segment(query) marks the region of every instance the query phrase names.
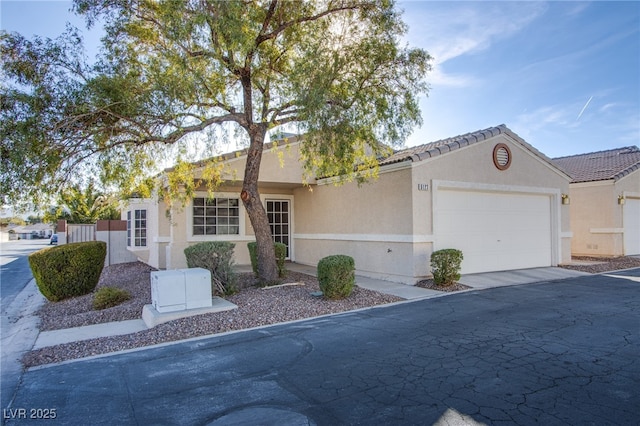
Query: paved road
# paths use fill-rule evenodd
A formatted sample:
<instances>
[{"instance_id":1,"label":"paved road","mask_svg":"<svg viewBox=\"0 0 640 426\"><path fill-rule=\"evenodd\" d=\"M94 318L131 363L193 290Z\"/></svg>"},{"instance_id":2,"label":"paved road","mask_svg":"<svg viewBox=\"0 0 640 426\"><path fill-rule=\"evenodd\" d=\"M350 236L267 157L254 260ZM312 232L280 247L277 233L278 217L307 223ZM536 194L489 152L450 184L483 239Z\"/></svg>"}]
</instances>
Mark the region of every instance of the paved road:
<instances>
[{"instance_id":1,"label":"paved road","mask_svg":"<svg viewBox=\"0 0 640 426\"><path fill-rule=\"evenodd\" d=\"M19 240L0 243L0 303L1 317L0 376L1 380L0 391L0 402L3 409L8 406L19 381L22 368L19 360L24 352L30 349L37 333L35 326L37 319L31 315L34 309L43 299L33 284L28 286L33 277L29 266L27 256L32 252L48 246L49 240Z\"/></svg>"},{"instance_id":2,"label":"paved road","mask_svg":"<svg viewBox=\"0 0 640 426\"><path fill-rule=\"evenodd\" d=\"M23 240L4 242L0 244L0 298L3 312L9 307L15 298L32 278L32 274L29 266L27 257L32 252L48 246L50 240L46 239L40 240Z\"/></svg>"},{"instance_id":3,"label":"paved road","mask_svg":"<svg viewBox=\"0 0 640 426\"><path fill-rule=\"evenodd\" d=\"M145 424L216 425L245 424L329 425L350 424L462 424L625 425L638 424L640 409L640 283L621 278L591 276L555 282L491 289L355 312L43 368L27 371L8 416L56 415L56 424ZM9 424L43 424L39 419L7 419ZM640 276L640 268L628 275Z\"/></svg>"}]
</instances>

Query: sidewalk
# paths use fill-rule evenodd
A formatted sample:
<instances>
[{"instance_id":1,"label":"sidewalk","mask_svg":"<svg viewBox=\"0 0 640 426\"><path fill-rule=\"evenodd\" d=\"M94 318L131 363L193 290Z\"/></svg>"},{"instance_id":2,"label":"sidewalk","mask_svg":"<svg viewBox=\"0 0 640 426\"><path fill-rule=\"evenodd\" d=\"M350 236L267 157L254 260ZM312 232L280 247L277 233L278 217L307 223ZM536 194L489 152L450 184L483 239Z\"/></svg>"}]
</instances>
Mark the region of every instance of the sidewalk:
<instances>
[{"instance_id":1,"label":"sidewalk","mask_svg":"<svg viewBox=\"0 0 640 426\"><path fill-rule=\"evenodd\" d=\"M1 353L1 380L2 408L9 406L15 390L19 383L23 368L21 360L25 353L31 351L38 335L39 317L34 313L45 303L45 299L40 293L33 278L18 295L12 304L5 310L3 309L1 320L1 337L0 341Z\"/></svg>"}]
</instances>

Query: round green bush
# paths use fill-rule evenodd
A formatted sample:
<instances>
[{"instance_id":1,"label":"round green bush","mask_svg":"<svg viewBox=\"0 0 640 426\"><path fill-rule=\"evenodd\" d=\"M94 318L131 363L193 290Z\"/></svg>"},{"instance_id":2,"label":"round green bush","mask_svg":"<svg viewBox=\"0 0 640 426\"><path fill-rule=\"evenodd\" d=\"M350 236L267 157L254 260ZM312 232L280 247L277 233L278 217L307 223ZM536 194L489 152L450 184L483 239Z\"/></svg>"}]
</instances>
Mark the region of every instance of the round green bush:
<instances>
[{"instance_id":1,"label":"round green bush","mask_svg":"<svg viewBox=\"0 0 640 426\"><path fill-rule=\"evenodd\" d=\"M352 293L355 283L355 263L352 257L344 255L331 255L320 260L317 266L317 272L320 288L323 293L324 297L331 299L339 299L348 297Z\"/></svg>"},{"instance_id":2,"label":"round green bush","mask_svg":"<svg viewBox=\"0 0 640 426\"><path fill-rule=\"evenodd\" d=\"M28 260L37 285L41 293L50 301L58 301L91 293L97 285L103 268L106 255L106 243L101 241L93 241L67 244L40 250L29 255Z\"/></svg>"},{"instance_id":3,"label":"round green bush","mask_svg":"<svg viewBox=\"0 0 640 426\"><path fill-rule=\"evenodd\" d=\"M97 291L94 297L93 302L93 308L96 310L100 310L116 306L130 299L131 297L129 292L125 290L113 287L103 287Z\"/></svg>"},{"instance_id":4,"label":"round green bush","mask_svg":"<svg viewBox=\"0 0 640 426\"><path fill-rule=\"evenodd\" d=\"M460 278L461 265L463 258L463 254L460 250L454 249L444 249L433 252L431 255L431 269L434 279L435 284L442 286L449 286L455 284Z\"/></svg>"}]
</instances>

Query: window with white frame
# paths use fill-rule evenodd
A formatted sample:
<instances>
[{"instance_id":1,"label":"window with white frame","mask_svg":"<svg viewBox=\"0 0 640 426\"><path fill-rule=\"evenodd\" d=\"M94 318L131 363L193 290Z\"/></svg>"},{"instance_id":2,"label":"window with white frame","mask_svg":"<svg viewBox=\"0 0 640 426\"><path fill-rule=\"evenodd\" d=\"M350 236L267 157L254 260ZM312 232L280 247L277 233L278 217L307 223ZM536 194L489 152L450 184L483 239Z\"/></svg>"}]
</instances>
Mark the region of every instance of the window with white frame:
<instances>
[{"instance_id":1,"label":"window with white frame","mask_svg":"<svg viewBox=\"0 0 640 426\"><path fill-rule=\"evenodd\" d=\"M240 219L239 199L235 198L212 198L198 197L193 199L193 213L192 217L193 223L193 235L239 235Z\"/></svg>"},{"instance_id":2,"label":"window with white frame","mask_svg":"<svg viewBox=\"0 0 640 426\"><path fill-rule=\"evenodd\" d=\"M146 247L147 243L147 211L144 209L138 209L127 212L127 246L142 247Z\"/></svg>"}]
</instances>

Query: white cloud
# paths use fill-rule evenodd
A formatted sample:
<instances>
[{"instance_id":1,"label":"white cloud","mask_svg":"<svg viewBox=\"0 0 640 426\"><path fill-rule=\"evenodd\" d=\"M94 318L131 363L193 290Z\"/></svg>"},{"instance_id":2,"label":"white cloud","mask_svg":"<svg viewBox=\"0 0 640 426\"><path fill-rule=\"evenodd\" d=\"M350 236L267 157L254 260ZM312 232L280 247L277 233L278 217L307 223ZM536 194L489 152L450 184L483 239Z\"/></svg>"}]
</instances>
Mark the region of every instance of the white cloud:
<instances>
[{"instance_id":1,"label":"white cloud","mask_svg":"<svg viewBox=\"0 0 640 426\"><path fill-rule=\"evenodd\" d=\"M426 48L435 59L435 63L443 63L459 56L475 53L487 49L496 40L508 37L524 28L543 13L548 8L544 2L484 2L462 3L427 3L409 3L401 5L408 11L404 17L410 27L409 38L420 46Z\"/></svg>"},{"instance_id":2,"label":"white cloud","mask_svg":"<svg viewBox=\"0 0 640 426\"><path fill-rule=\"evenodd\" d=\"M565 126L570 123L570 114L568 110L572 109L561 106L553 105L555 106L543 106L531 112L526 112L521 114L516 117L516 125L518 128L527 129L527 131L533 131L552 125L560 125Z\"/></svg>"},{"instance_id":3,"label":"white cloud","mask_svg":"<svg viewBox=\"0 0 640 426\"><path fill-rule=\"evenodd\" d=\"M459 88L468 87L476 85L480 82L480 79L473 75L469 74L448 74L442 71L442 67L437 64L435 64L429 76L428 81L432 87L452 87Z\"/></svg>"},{"instance_id":4,"label":"white cloud","mask_svg":"<svg viewBox=\"0 0 640 426\"><path fill-rule=\"evenodd\" d=\"M526 27L534 20L545 12L547 5L542 2L475 2L469 3L409 2L399 5L405 9L404 20L409 26L408 40L412 45L425 48L434 59L434 67L429 79L432 86L467 87L481 81L471 74L447 74L443 68L443 64L457 57L474 54L488 49L495 41L509 37Z\"/></svg>"}]
</instances>

